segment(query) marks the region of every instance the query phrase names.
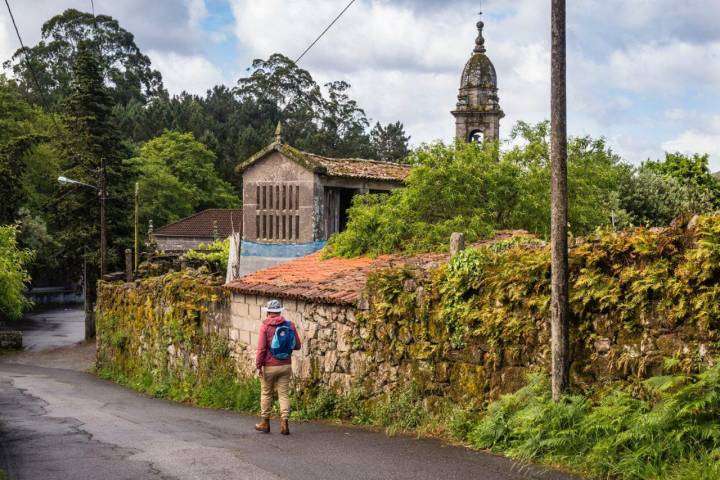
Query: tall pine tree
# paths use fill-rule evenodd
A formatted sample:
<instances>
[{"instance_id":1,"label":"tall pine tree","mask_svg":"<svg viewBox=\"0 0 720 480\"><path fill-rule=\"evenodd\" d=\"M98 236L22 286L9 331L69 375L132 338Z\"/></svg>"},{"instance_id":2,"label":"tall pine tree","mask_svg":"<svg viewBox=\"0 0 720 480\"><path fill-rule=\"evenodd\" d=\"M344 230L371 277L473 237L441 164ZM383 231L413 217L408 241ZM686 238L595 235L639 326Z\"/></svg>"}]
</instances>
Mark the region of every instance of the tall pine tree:
<instances>
[{"instance_id":1,"label":"tall pine tree","mask_svg":"<svg viewBox=\"0 0 720 480\"><path fill-rule=\"evenodd\" d=\"M68 162L65 176L100 187L101 163L105 164L107 191L108 262L110 270L119 266L122 248L128 244L131 180L122 160L128 156L122 145L112 113L113 101L104 82L101 69L91 42L82 41L78 44L76 61L74 66L72 90L65 106L69 131L73 133L63 147ZM80 259L84 257L94 265L99 265L99 243L100 221L98 192L88 188L69 186L62 190L58 199L56 225L65 246L68 257L78 270L81 264Z\"/></svg>"}]
</instances>

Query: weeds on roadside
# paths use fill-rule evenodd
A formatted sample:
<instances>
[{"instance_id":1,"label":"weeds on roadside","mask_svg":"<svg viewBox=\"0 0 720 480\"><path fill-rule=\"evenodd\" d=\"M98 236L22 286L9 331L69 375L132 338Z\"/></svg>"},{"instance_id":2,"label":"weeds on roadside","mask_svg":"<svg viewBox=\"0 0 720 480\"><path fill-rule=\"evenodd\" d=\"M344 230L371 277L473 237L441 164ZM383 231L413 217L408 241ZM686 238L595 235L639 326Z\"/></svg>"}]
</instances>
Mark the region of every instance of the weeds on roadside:
<instances>
[{"instance_id":1,"label":"weeds on roadside","mask_svg":"<svg viewBox=\"0 0 720 480\"><path fill-rule=\"evenodd\" d=\"M547 378L539 375L530 376L527 386L490 404L485 414L468 434L467 439L476 447L501 452L513 458L555 465L563 465L599 478L636 479L701 479L720 478L720 365L692 376L683 375L652 377L641 385L649 399L637 399L621 387L608 391L599 399L593 400L580 396L567 396L557 403L552 401Z\"/></svg>"}]
</instances>

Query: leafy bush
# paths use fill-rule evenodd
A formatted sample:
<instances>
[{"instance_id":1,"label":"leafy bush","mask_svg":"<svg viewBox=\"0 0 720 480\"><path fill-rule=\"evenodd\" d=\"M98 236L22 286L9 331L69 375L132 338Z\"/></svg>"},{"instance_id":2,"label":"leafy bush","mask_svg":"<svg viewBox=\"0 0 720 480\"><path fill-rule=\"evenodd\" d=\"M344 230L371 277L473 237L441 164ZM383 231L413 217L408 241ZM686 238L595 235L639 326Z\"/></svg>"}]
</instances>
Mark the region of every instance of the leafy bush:
<instances>
[{"instance_id":1,"label":"leafy bush","mask_svg":"<svg viewBox=\"0 0 720 480\"><path fill-rule=\"evenodd\" d=\"M348 257L389 253L446 250L450 234L455 231L464 232L469 243L484 237L499 229L523 229L547 239L550 231L550 187L549 124L545 121L534 126L520 121L512 130L510 148L500 151L497 144L487 143L482 145L459 143L449 146L439 143L421 146L407 158L412 167L404 188L387 195L369 195L356 197L350 210L347 229L330 239L328 254ZM670 154L662 161L649 162L638 168L622 161L608 146L605 140L586 136L570 138L568 144L568 186L570 227L573 235L588 235L599 227L666 226L679 215L711 212L720 205L720 184L708 171L707 156Z\"/></svg>"},{"instance_id":2,"label":"leafy bush","mask_svg":"<svg viewBox=\"0 0 720 480\"><path fill-rule=\"evenodd\" d=\"M199 260L207 262L214 266L218 271L223 272L227 269L227 265L229 257L230 243L229 239L218 240L208 244L200 243L197 248L189 250L183 254L183 259L194 260Z\"/></svg>"},{"instance_id":3,"label":"leafy bush","mask_svg":"<svg viewBox=\"0 0 720 480\"><path fill-rule=\"evenodd\" d=\"M513 139L518 145L501 153L497 144L487 143L481 145L459 142L449 147L441 143L423 146L410 154L409 161L413 166L403 188L386 195L372 195L356 197L350 210L347 229L329 240L329 254L349 257L367 254L373 255L400 251L409 252L431 251L446 248L451 232L464 232L469 242L486 237L496 229L525 229L545 236L549 235L550 201L549 131L547 122L533 126L520 122L513 132ZM570 139L569 148L570 219L574 233L585 234L602 225L610 225L614 212L619 211L617 192L620 179L630 174L630 167L621 163L603 141L582 137Z\"/></svg>"},{"instance_id":4,"label":"leafy bush","mask_svg":"<svg viewBox=\"0 0 720 480\"><path fill-rule=\"evenodd\" d=\"M26 249L20 249L17 244L17 228L13 226L0 226L0 320L4 317L12 320L20 317L23 311L31 305L24 295L24 291L30 279L26 269L27 264L32 260L34 253Z\"/></svg>"},{"instance_id":5,"label":"leafy bush","mask_svg":"<svg viewBox=\"0 0 720 480\"><path fill-rule=\"evenodd\" d=\"M650 168L641 167L636 173L624 179L621 183L619 193L621 210L618 214L617 221L618 226L629 225L655 227L668 225L676 218L680 216L712 211L716 201L714 195L708 190L696 187L692 182L664 174Z\"/></svg>"},{"instance_id":6,"label":"leafy bush","mask_svg":"<svg viewBox=\"0 0 720 480\"><path fill-rule=\"evenodd\" d=\"M627 387L618 386L603 392L594 399L578 396L567 396L557 403L552 402L548 379L541 375L531 375L527 386L490 404L486 412L467 437L477 447L504 453L514 458L564 465L588 473L597 478L646 479L682 478L687 479L718 478L712 475L720 471L720 422L716 421L720 413L720 365L695 375L651 377L642 384L643 399L631 395Z\"/></svg>"}]
</instances>

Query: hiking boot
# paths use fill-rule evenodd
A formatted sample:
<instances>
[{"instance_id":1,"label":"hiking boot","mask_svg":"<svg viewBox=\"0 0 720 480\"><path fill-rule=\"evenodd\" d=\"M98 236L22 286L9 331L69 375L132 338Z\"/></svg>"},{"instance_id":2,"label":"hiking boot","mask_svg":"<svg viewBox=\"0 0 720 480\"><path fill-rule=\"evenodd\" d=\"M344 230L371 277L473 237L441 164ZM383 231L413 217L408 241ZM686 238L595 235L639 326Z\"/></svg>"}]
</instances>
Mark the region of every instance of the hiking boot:
<instances>
[{"instance_id":1,"label":"hiking boot","mask_svg":"<svg viewBox=\"0 0 720 480\"><path fill-rule=\"evenodd\" d=\"M256 430L263 433L270 433L270 424L269 419L263 418L260 423L259 423L255 425L255 430Z\"/></svg>"},{"instance_id":2,"label":"hiking boot","mask_svg":"<svg viewBox=\"0 0 720 480\"><path fill-rule=\"evenodd\" d=\"M280 433L283 435L290 435L289 424L288 419L281 419L280 426Z\"/></svg>"}]
</instances>

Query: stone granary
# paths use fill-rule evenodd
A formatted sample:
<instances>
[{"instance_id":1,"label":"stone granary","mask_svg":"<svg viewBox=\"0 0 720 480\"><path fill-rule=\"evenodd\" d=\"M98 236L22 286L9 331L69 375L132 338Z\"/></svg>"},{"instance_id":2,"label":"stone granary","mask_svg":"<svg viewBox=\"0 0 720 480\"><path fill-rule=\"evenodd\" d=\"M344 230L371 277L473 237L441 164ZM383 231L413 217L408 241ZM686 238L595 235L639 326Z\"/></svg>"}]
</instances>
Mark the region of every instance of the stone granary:
<instances>
[{"instance_id":1,"label":"stone granary","mask_svg":"<svg viewBox=\"0 0 720 480\"><path fill-rule=\"evenodd\" d=\"M157 250L169 253L180 253L197 248L200 243L208 244L216 240L222 240L231 235L234 231L240 233L242 229L242 209L207 209L175 222L156 229L150 234L151 238L156 245Z\"/></svg>"},{"instance_id":2,"label":"stone granary","mask_svg":"<svg viewBox=\"0 0 720 480\"><path fill-rule=\"evenodd\" d=\"M347 220L347 212L353 197L358 194L388 192L401 186L409 171L409 167L394 163L360 159L344 159L328 158L302 151L281 142L279 128L274 142L237 167L243 178L243 233L241 249L240 271L242 275L298 257L310 254L322 248L329 237L345 228Z\"/></svg>"},{"instance_id":3,"label":"stone granary","mask_svg":"<svg viewBox=\"0 0 720 480\"><path fill-rule=\"evenodd\" d=\"M461 141L468 142L489 140L494 141L499 140L499 123L504 114L500 107L499 102L496 71L492 63L485 53L486 49L484 43L483 31L484 23L480 20L477 24L478 35L473 53L463 69L457 104L455 110L451 112L456 120L456 138Z\"/></svg>"}]
</instances>

